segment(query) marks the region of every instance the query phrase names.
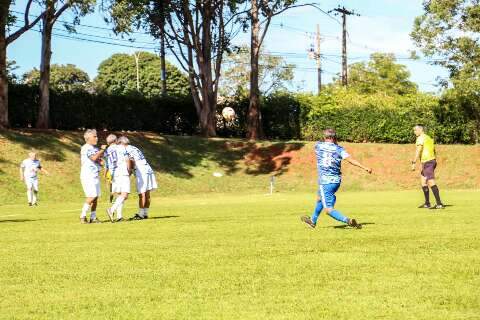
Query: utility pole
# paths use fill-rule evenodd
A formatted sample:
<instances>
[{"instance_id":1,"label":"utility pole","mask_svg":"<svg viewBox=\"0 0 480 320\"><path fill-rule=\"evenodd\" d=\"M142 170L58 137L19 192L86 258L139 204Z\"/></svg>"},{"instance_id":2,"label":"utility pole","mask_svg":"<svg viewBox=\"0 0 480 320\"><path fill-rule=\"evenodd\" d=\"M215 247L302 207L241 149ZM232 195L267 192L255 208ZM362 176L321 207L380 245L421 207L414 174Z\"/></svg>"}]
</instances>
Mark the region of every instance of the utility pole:
<instances>
[{"instance_id":1,"label":"utility pole","mask_svg":"<svg viewBox=\"0 0 480 320\"><path fill-rule=\"evenodd\" d=\"M344 7L339 7L335 9L334 9L328 12L335 11L337 15L341 15L342 17L342 73L342 85L347 87L348 83L348 76L347 72L348 68L347 57L347 51L346 42L347 34L346 19L348 15L353 15L360 16L360 15L352 11L348 10Z\"/></svg>"},{"instance_id":2,"label":"utility pole","mask_svg":"<svg viewBox=\"0 0 480 320\"><path fill-rule=\"evenodd\" d=\"M322 80L321 72L322 74L321 64L320 45L321 40L320 35L320 28L319 24L317 24L316 37L316 51L315 56L317 64L317 75L318 79L317 83L318 87L318 94L322 93L321 92Z\"/></svg>"},{"instance_id":3,"label":"utility pole","mask_svg":"<svg viewBox=\"0 0 480 320\"><path fill-rule=\"evenodd\" d=\"M138 56L136 51L134 54L134 56L136 64L136 81L137 91L140 92L140 88L139 73L139 60L141 52L138 52Z\"/></svg>"},{"instance_id":4,"label":"utility pole","mask_svg":"<svg viewBox=\"0 0 480 320\"><path fill-rule=\"evenodd\" d=\"M321 92L322 82L321 78L322 78L321 58L320 47L321 40L320 33L320 27L318 23L316 29L316 34L315 38L316 46L312 42L310 49L306 52L308 52L308 56L310 59L314 59L316 61L317 69L317 92L319 96Z\"/></svg>"}]
</instances>

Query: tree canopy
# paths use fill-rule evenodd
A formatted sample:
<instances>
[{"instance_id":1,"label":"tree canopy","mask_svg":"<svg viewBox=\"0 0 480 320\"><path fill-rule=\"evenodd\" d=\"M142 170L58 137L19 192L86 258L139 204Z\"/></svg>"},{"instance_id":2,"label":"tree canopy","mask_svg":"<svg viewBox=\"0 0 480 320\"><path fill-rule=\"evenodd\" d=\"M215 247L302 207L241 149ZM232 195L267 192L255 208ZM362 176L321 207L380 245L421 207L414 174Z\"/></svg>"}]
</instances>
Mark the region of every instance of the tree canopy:
<instances>
[{"instance_id":1,"label":"tree canopy","mask_svg":"<svg viewBox=\"0 0 480 320\"><path fill-rule=\"evenodd\" d=\"M160 60L157 55L147 52L137 52L133 55L123 54L115 54L102 62L98 68L98 74L94 81L97 90L115 94L128 94L137 92L137 76L135 54L138 59L139 71L139 92L146 97L153 97L161 95L161 75ZM175 66L167 62L166 66L167 76L167 93L170 95L189 95L189 85L187 77Z\"/></svg>"},{"instance_id":2,"label":"tree canopy","mask_svg":"<svg viewBox=\"0 0 480 320\"><path fill-rule=\"evenodd\" d=\"M87 73L76 66L72 64L61 65L59 64L54 64L51 66L50 77L50 84L53 89L63 91L70 91L86 89L90 81L89 77ZM28 72L23 75L23 82L26 84L38 85L40 81L40 71L35 67L34 69Z\"/></svg>"},{"instance_id":3,"label":"tree canopy","mask_svg":"<svg viewBox=\"0 0 480 320\"><path fill-rule=\"evenodd\" d=\"M369 62L360 62L349 65L349 87L361 93L368 94L383 92L384 94L391 95L397 94L402 95L417 92L417 85L413 82L409 80L410 74L405 65L397 63L394 54L382 53L375 53L370 56Z\"/></svg>"},{"instance_id":4,"label":"tree canopy","mask_svg":"<svg viewBox=\"0 0 480 320\"><path fill-rule=\"evenodd\" d=\"M250 59L250 50L248 46L241 46L236 50L227 55L224 65L223 77L221 83L221 95L237 95L244 96L248 95L249 89L250 69L249 65ZM285 89L286 90L294 77L294 71L295 65L291 64L285 62L284 58L266 53L261 50L259 61L259 86L262 95Z\"/></svg>"}]
</instances>

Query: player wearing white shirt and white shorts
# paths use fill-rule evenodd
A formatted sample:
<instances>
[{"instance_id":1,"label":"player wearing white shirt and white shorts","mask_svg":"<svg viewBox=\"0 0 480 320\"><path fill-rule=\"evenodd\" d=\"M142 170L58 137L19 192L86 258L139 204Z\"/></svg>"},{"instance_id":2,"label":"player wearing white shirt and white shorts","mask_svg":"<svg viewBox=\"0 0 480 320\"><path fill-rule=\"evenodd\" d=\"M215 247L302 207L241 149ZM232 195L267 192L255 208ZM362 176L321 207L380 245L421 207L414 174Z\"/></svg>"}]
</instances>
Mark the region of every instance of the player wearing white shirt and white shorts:
<instances>
[{"instance_id":1,"label":"player wearing white shirt and white shorts","mask_svg":"<svg viewBox=\"0 0 480 320\"><path fill-rule=\"evenodd\" d=\"M112 176L112 192L118 195L111 208L107 209L107 213L111 221L113 222L113 215L116 211L117 220L116 218L115 222L119 222L123 221L122 213L124 201L127 200L130 192L130 162L125 147L120 144L111 144L107 150L107 154L109 166Z\"/></svg>"},{"instance_id":2,"label":"player wearing white shirt and white shorts","mask_svg":"<svg viewBox=\"0 0 480 320\"><path fill-rule=\"evenodd\" d=\"M136 182L136 186L137 192L139 196L139 213L135 215L134 219L148 219L148 212L150 205L150 191L151 191L157 188L157 184L156 180L155 175L151 167L148 163L143 154L138 148L129 144L129 140L125 137L121 137L119 140L120 143L125 146L128 155L130 159L134 162L135 170Z\"/></svg>"},{"instance_id":3,"label":"player wearing white shirt and white shorts","mask_svg":"<svg viewBox=\"0 0 480 320\"><path fill-rule=\"evenodd\" d=\"M102 158L106 148L103 144L99 150L96 146L98 139L96 130L92 129L88 129L84 134L84 137L86 144L81 147L81 171L80 178L83 190L85 194L86 200L82 208L80 219L80 223L88 223L86 216L88 210L91 210L90 223L97 223L101 222L97 219L96 214L97 200L101 193L100 186L99 172L101 168Z\"/></svg>"},{"instance_id":4,"label":"player wearing white shirt and white shorts","mask_svg":"<svg viewBox=\"0 0 480 320\"><path fill-rule=\"evenodd\" d=\"M48 175L48 172L42 168L40 161L37 158L35 152L29 152L29 158L23 160L20 166L20 179L25 182L27 189L27 198L29 206L37 205L37 194L39 190L38 185L38 172L40 171Z\"/></svg>"}]
</instances>

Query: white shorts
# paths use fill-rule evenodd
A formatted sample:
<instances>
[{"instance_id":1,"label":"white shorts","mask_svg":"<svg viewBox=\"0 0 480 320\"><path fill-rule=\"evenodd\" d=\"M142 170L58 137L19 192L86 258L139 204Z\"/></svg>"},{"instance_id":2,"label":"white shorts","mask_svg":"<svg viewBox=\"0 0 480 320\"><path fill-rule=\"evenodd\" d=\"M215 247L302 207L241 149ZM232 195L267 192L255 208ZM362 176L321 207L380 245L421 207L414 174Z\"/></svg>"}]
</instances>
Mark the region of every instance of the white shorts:
<instances>
[{"instance_id":1,"label":"white shorts","mask_svg":"<svg viewBox=\"0 0 480 320\"><path fill-rule=\"evenodd\" d=\"M86 197L89 198L94 198L99 197L101 192L100 187L100 181L98 177L94 178L83 178L82 176L81 181L82 186Z\"/></svg>"},{"instance_id":2,"label":"white shorts","mask_svg":"<svg viewBox=\"0 0 480 320\"><path fill-rule=\"evenodd\" d=\"M32 189L38 192L38 178L25 178L25 182L27 189Z\"/></svg>"},{"instance_id":3,"label":"white shorts","mask_svg":"<svg viewBox=\"0 0 480 320\"><path fill-rule=\"evenodd\" d=\"M113 177L112 184L112 192L115 193L130 193L131 190L130 185L130 180L129 176L115 176L117 177Z\"/></svg>"},{"instance_id":4,"label":"white shorts","mask_svg":"<svg viewBox=\"0 0 480 320\"><path fill-rule=\"evenodd\" d=\"M137 193L139 194L147 192L157 188L157 184L156 179L154 173L141 173L137 172L136 175L136 185Z\"/></svg>"}]
</instances>

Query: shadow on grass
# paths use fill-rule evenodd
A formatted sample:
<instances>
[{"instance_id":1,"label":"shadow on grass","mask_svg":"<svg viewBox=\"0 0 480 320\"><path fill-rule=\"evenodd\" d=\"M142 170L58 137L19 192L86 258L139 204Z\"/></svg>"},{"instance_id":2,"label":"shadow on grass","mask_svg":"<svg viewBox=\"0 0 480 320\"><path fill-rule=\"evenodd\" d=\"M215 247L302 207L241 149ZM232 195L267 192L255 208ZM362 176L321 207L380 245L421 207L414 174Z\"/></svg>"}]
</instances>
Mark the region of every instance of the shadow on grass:
<instances>
[{"instance_id":1,"label":"shadow on grass","mask_svg":"<svg viewBox=\"0 0 480 320\"><path fill-rule=\"evenodd\" d=\"M207 167L206 162L216 163L228 176L241 170L250 175L280 175L287 172L292 158L291 152L299 150L303 147L304 143L289 143L285 142L265 143L258 143L240 140L208 139L197 137L173 136L163 136L152 133L126 132L114 132L98 131L99 145L105 144L105 139L108 134L114 133L118 136L125 135L130 139L132 144L140 148L155 171L169 174L176 177L188 179L193 178L192 168ZM67 131L27 129L23 130L14 130L0 131L0 136L29 150L33 149L38 151L40 158L49 161L66 161L66 152L80 153L80 147L84 144L82 132Z\"/></svg>"},{"instance_id":2,"label":"shadow on grass","mask_svg":"<svg viewBox=\"0 0 480 320\"><path fill-rule=\"evenodd\" d=\"M166 216L156 216L150 217L146 220L166 219L174 218L178 218L181 216L173 215L168 215Z\"/></svg>"},{"instance_id":3,"label":"shadow on grass","mask_svg":"<svg viewBox=\"0 0 480 320\"><path fill-rule=\"evenodd\" d=\"M290 153L301 149L305 145L301 143L289 143L281 142L269 144L261 144L245 141L231 141L220 139L207 139L196 137L185 137L161 136L144 134L127 135L134 145L142 149L154 170L170 174L176 177L187 178L192 178L191 169L200 166L206 160L216 163L228 176L244 169L246 174L255 175L268 174L281 175L287 171L292 157Z\"/></svg>"},{"instance_id":4,"label":"shadow on grass","mask_svg":"<svg viewBox=\"0 0 480 320\"><path fill-rule=\"evenodd\" d=\"M0 220L0 223L14 223L31 222L44 220L46 219L7 219L5 220Z\"/></svg>"},{"instance_id":5,"label":"shadow on grass","mask_svg":"<svg viewBox=\"0 0 480 320\"><path fill-rule=\"evenodd\" d=\"M348 225L344 224L345 225L330 226L330 228L341 229L354 229ZM370 222L366 222L364 223L360 223L360 224L362 227L368 225L373 225L376 223Z\"/></svg>"},{"instance_id":6,"label":"shadow on grass","mask_svg":"<svg viewBox=\"0 0 480 320\"><path fill-rule=\"evenodd\" d=\"M14 143L19 144L24 148L28 150L25 154L25 159L27 156L27 152L30 150L34 150L38 152L39 156L42 160L63 162L66 158L65 151L69 151L79 153L83 140L82 134L73 132L64 132L53 130L41 130L30 129L26 130L15 130L1 131L0 136Z\"/></svg>"}]
</instances>

